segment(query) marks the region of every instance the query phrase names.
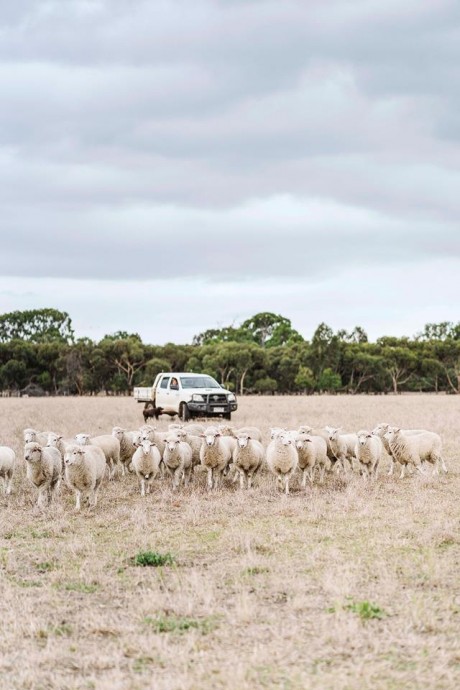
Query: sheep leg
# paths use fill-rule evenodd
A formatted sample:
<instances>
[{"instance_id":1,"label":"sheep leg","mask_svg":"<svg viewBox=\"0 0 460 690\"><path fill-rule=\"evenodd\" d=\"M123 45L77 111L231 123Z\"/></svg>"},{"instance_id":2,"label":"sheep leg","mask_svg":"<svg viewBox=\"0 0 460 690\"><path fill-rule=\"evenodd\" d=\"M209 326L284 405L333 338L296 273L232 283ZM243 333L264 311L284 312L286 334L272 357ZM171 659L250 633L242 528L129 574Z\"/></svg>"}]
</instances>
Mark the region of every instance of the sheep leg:
<instances>
[{"instance_id":1,"label":"sheep leg","mask_svg":"<svg viewBox=\"0 0 460 690\"><path fill-rule=\"evenodd\" d=\"M207 475L207 486L208 490L212 490L213 488L213 472L212 468L208 468Z\"/></svg>"},{"instance_id":2,"label":"sheep leg","mask_svg":"<svg viewBox=\"0 0 460 690\"><path fill-rule=\"evenodd\" d=\"M253 474L255 473L248 473L247 476L247 488L250 489L252 488L252 484Z\"/></svg>"},{"instance_id":3,"label":"sheep leg","mask_svg":"<svg viewBox=\"0 0 460 690\"><path fill-rule=\"evenodd\" d=\"M325 473L325 467L323 464L320 468L319 473L319 480L320 484L322 484L324 483Z\"/></svg>"},{"instance_id":4,"label":"sheep leg","mask_svg":"<svg viewBox=\"0 0 460 690\"><path fill-rule=\"evenodd\" d=\"M388 473L388 476L390 476L392 475L394 471L394 467L395 465L394 461L392 457L390 457L390 469Z\"/></svg>"},{"instance_id":5,"label":"sheep leg","mask_svg":"<svg viewBox=\"0 0 460 690\"><path fill-rule=\"evenodd\" d=\"M289 493L289 487L290 473L287 473L285 476L284 480L285 484L285 494L288 495Z\"/></svg>"},{"instance_id":6,"label":"sheep leg","mask_svg":"<svg viewBox=\"0 0 460 690\"><path fill-rule=\"evenodd\" d=\"M308 474L308 478L310 482L311 485L313 485L314 479L315 468L313 466Z\"/></svg>"},{"instance_id":7,"label":"sheep leg","mask_svg":"<svg viewBox=\"0 0 460 690\"><path fill-rule=\"evenodd\" d=\"M307 468L304 468L302 472L302 482L301 484L302 488L306 489L307 477Z\"/></svg>"},{"instance_id":8,"label":"sheep leg","mask_svg":"<svg viewBox=\"0 0 460 690\"><path fill-rule=\"evenodd\" d=\"M244 472L240 471L239 474L240 485L240 489L244 489Z\"/></svg>"},{"instance_id":9,"label":"sheep leg","mask_svg":"<svg viewBox=\"0 0 460 690\"><path fill-rule=\"evenodd\" d=\"M76 511L80 511L81 507L81 492L80 490L76 490L76 504L75 509Z\"/></svg>"},{"instance_id":10,"label":"sheep leg","mask_svg":"<svg viewBox=\"0 0 460 690\"><path fill-rule=\"evenodd\" d=\"M441 463L443 471L446 473L448 473L448 470L443 457L441 456L439 459Z\"/></svg>"},{"instance_id":11,"label":"sheep leg","mask_svg":"<svg viewBox=\"0 0 460 690\"><path fill-rule=\"evenodd\" d=\"M401 464L401 470L400 477L398 478L402 479L404 477L405 471L405 465Z\"/></svg>"},{"instance_id":12,"label":"sheep leg","mask_svg":"<svg viewBox=\"0 0 460 690\"><path fill-rule=\"evenodd\" d=\"M183 470L182 466L180 465L175 471L173 477L173 490L176 491L179 487L182 478Z\"/></svg>"},{"instance_id":13,"label":"sheep leg","mask_svg":"<svg viewBox=\"0 0 460 690\"><path fill-rule=\"evenodd\" d=\"M150 488L151 484L150 480L146 480L146 494L150 494Z\"/></svg>"},{"instance_id":14,"label":"sheep leg","mask_svg":"<svg viewBox=\"0 0 460 690\"><path fill-rule=\"evenodd\" d=\"M141 496L145 496L145 480L143 479L141 479Z\"/></svg>"},{"instance_id":15,"label":"sheep leg","mask_svg":"<svg viewBox=\"0 0 460 690\"><path fill-rule=\"evenodd\" d=\"M426 472L423 467L421 463L417 464L415 466L419 473L426 476L427 473Z\"/></svg>"},{"instance_id":16,"label":"sheep leg","mask_svg":"<svg viewBox=\"0 0 460 690\"><path fill-rule=\"evenodd\" d=\"M12 485L13 475L12 473L8 475L8 481L6 477L4 480L4 490L6 495L10 495L12 491Z\"/></svg>"}]
</instances>

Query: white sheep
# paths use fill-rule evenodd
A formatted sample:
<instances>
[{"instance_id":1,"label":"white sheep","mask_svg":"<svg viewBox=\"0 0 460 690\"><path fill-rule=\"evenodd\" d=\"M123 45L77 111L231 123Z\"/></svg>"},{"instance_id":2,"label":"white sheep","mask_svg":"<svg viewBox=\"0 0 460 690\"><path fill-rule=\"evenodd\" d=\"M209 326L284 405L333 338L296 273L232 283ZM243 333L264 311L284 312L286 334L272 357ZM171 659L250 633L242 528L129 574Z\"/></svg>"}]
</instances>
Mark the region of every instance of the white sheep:
<instances>
[{"instance_id":1,"label":"white sheep","mask_svg":"<svg viewBox=\"0 0 460 690\"><path fill-rule=\"evenodd\" d=\"M364 476L377 476L378 467L383 457L384 446L380 437L367 430L360 430L357 434L358 440L355 453L358 463L359 468Z\"/></svg>"},{"instance_id":2,"label":"white sheep","mask_svg":"<svg viewBox=\"0 0 460 690\"><path fill-rule=\"evenodd\" d=\"M245 478L246 480L247 488L250 489L252 484L252 479L262 466L264 461L265 453L262 443L257 439L252 438L251 435L245 432L239 432L236 439L237 443L232 455L234 468L239 473L240 483L240 487L244 488Z\"/></svg>"},{"instance_id":3,"label":"white sheep","mask_svg":"<svg viewBox=\"0 0 460 690\"><path fill-rule=\"evenodd\" d=\"M200 452L203 441L203 438L200 436L196 436L188 433L188 429L184 427L175 430L173 433L176 433L179 438L190 446L192 451L192 466L194 467L201 463Z\"/></svg>"},{"instance_id":4,"label":"white sheep","mask_svg":"<svg viewBox=\"0 0 460 690\"><path fill-rule=\"evenodd\" d=\"M308 425L301 425L298 430L298 433L306 433L312 436L318 436L322 437L325 441L327 446L327 455L329 459L329 466L328 470L330 470L334 467L337 462L337 459L333 452L329 436L329 433L332 427L318 428L314 428Z\"/></svg>"},{"instance_id":5,"label":"white sheep","mask_svg":"<svg viewBox=\"0 0 460 690\"><path fill-rule=\"evenodd\" d=\"M161 432L157 431L155 426L150 425L143 425L139 430L141 433L141 438L149 440L156 445L159 451L161 456L163 456L165 445L166 440L167 432Z\"/></svg>"},{"instance_id":6,"label":"white sheep","mask_svg":"<svg viewBox=\"0 0 460 690\"><path fill-rule=\"evenodd\" d=\"M85 433L80 433L75 436L75 442L80 445L94 445L100 447L104 453L109 470L109 480L113 478L117 467L120 461L120 443L117 438L110 435L102 435L93 437L89 434Z\"/></svg>"},{"instance_id":7,"label":"white sheep","mask_svg":"<svg viewBox=\"0 0 460 690\"><path fill-rule=\"evenodd\" d=\"M118 426L112 428L112 436L118 440L120 444L120 459L122 471L122 476L125 476L126 470L130 466L132 458L140 440L141 434L139 431L128 431Z\"/></svg>"},{"instance_id":8,"label":"white sheep","mask_svg":"<svg viewBox=\"0 0 460 690\"><path fill-rule=\"evenodd\" d=\"M326 441L323 437L303 432L299 432L296 437L295 443L298 455L298 466L302 473L302 487L306 488L307 477L312 485L314 479L315 469L319 469L320 481L323 484L325 471L330 468L331 464L327 454L327 445Z\"/></svg>"},{"instance_id":9,"label":"white sheep","mask_svg":"<svg viewBox=\"0 0 460 690\"><path fill-rule=\"evenodd\" d=\"M60 434L53 432L49 432L46 447L54 447L58 449L61 455L62 462L61 471L62 475L64 474L65 466L64 462L64 458L65 452L67 445L76 443L73 439L64 439Z\"/></svg>"},{"instance_id":10,"label":"white sheep","mask_svg":"<svg viewBox=\"0 0 460 690\"><path fill-rule=\"evenodd\" d=\"M6 495L11 494L12 488L12 481L15 468L16 454L12 448L5 446L0 446L0 478L2 478L4 483L4 491Z\"/></svg>"},{"instance_id":11,"label":"white sheep","mask_svg":"<svg viewBox=\"0 0 460 690\"><path fill-rule=\"evenodd\" d=\"M395 463L396 462L391 451L390 447L389 442L385 435L391 426L389 423L379 423L372 431L372 433L380 438L384 446L385 451L386 451L390 458L390 467L388 473L389 476L393 475ZM404 432L409 435L414 435L425 432L424 430L412 429L404 429Z\"/></svg>"},{"instance_id":12,"label":"white sheep","mask_svg":"<svg viewBox=\"0 0 460 690\"><path fill-rule=\"evenodd\" d=\"M289 432L281 432L275 436L267 447L266 456L266 461L268 466L271 471L277 478L279 486L282 487L284 480L284 489L286 494L289 494L289 482L290 478L298 466L298 454L293 440Z\"/></svg>"},{"instance_id":13,"label":"white sheep","mask_svg":"<svg viewBox=\"0 0 460 690\"><path fill-rule=\"evenodd\" d=\"M39 443L39 445L44 446L47 444L48 436L50 432L46 431L42 432L37 431L31 428L23 429L23 439L25 444L33 442Z\"/></svg>"},{"instance_id":14,"label":"white sheep","mask_svg":"<svg viewBox=\"0 0 460 690\"><path fill-rule=\"evenodd\" d=\"M27 477L38 490L38 496L37 503L39 507L48 505L58 488L60 483L62 462L61 455L57 448L47 447L43 447L37 442L29 442L25 444L24 453L24 458L26 462L26 473Z\"/></svg>"},{"instance_id":15,"label":"white sheep","mask_svg":"<svg viewBox=\"0 0 460 690\"><path fill-rule=\"evenodd\" d=\"M220 424L218 427L222 435L237 438L239 434L248 434L252 439L257 441L262 442L262 436L261 432L258 428L253 426L249 426L238 428L232 426L227 424Z\"/></svg>"},{"instance_id":16,"label":"white sheep","mask_svg":"<svg viewBox=\"0 0 460 690\"><path fill-rule=\"evenodd\" d=\"M208 427L203 434L203 442L200 451L200 456L201 464L207 471L207 486L210 490L218 487L222 474L227 469L232 458L232 454L237 440L227 436L222 436L219 430L215 427Z\"/></svg>"},{"instance_id":17,"label":"white sheep","mask_svg":"<svg viewBox=\"0 0 460 690\"><path fill-rule=\"evenodd\" d=\"M163 461L166 468L173 477L173 490L177 490L183 478L185 486L189 485L192 469L192 449L190 445L181 439L178 434L169 434L166 440L165 450L163 456Z\"/></svg>"},{"instance_id":18,"label":"white sheep","mask_svg":"<svg viewBox=\"0 0 460 690\"><path fill-rule=\"evenodd\" d=\"M342 429L338 428L327 427L331 449L337 465L342 467L345 471L349 467L348 462L352 468L353 466L353 462L356 458L356 447L358 439L355 433L346 434L340 433Z\"/></svg>"},{"instance_id":19,"label":"white sheep","mask_svg":"<svg viewBox=\"0 0 460 690\"><path fill-rule=\"evenodd\" d=\"M66 446L64 454L65 472L65 478L69 487L75 491L76 495L76 504L75 508L78 512L81 507L81 497L83 496L83 504L94 507L97 505L97 496L99 488L106 470L106 458L104 452L99 446L93 445L88 445L70 444Z\"/></svg>"},{"instance_id":20,"label":"white sheep","mask_svg":"<svg viewBox=\"0 0 460 690\"><path fill-rule=\"evenodd\" d=\"M203 433L204 433L205 429L204 425L196 423L187 423L183 424L175 423L171 423L168 428L171 432L175 432L179 429L185 429L188 435L198 436Z\"/></svg>"},{"instance_id":21,"label":"white sheep","mask_svg":"<svg viewBox=\"0 0 460 690\"><path fill-rule=\"evenodd\" d=\"M443 471L447 473L447 469L442 454L442 442L440 436L434 432L426 431L415 434L409 434L397 427L390 427L385 435L389 443L390 449L393 457L402 466L400 478L404 478L404 473L406 465L412 465L422 474L426 474L421 463L428 462L434 465L433 474L439 473L439 466L441 463Z\"/></svg>"},{"instance_id":22,"label":"white sheep","mask_svg":"<svg viewBox=\"0 0 460 690\"><path fill-rule=\"evenodd\" d=\"M145 494L150 492L150 484L157 476L159 472L161 460L161 455L157 446L148 439L143 439L137 448L132 458L132 465L134 470L140 481L141 495L145 497Z\"/></svg>"}]
</instances>

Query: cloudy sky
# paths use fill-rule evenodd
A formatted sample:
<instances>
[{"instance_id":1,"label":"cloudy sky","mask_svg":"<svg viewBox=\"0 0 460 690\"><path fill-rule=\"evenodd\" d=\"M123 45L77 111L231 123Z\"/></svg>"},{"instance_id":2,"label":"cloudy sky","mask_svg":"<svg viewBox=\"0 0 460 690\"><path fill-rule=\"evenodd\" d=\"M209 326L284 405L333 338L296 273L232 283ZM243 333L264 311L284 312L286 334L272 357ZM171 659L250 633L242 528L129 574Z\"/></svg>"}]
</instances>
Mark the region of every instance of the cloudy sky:
<instances>
[{"instance_id":1,"label":"cloudy sky","mask_svg":"<svg viewBox=\"0 0 460 690\"><path fill-rule=\"evenodd\" d=\"M0 312L49 306L70 312L77 335L95 338L120 329L140 333L146 342L189 342L196 332L242 320L262 310L286 315L306 338L322 320L336 329L362 325L373 339L383 334L414 335L427 321L460 320L460 2L451 0L135 0L17 0L0 4Z\"/></svg>"}]
</instances>

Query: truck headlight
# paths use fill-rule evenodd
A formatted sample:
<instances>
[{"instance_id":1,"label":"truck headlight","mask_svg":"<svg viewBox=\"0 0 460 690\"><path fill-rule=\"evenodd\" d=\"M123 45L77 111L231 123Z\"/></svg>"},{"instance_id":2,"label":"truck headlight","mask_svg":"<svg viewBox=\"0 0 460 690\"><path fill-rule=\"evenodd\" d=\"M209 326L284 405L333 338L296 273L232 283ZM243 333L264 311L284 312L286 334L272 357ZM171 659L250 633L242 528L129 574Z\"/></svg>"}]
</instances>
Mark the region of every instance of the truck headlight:
<instances>
[{"instance_id":1,"label":"truck headlight","mask_svg":"<svg viewBox=\"0 0 460 690\"><path fill-rule=\"evenodd\" d=\"M195 402L205 402L203 395L199 394L193 394L192 396L192 400Z\"/></svg>"},{"instance_id":2,"label":"truck headlight","mask_svg":"<svg viewBox=\"0 0 460 690\"><path fill-rule=\"evenodd\" d=\"M228 397L228 401L230 402L234 402L236 400L236 396L234 394L230 394Z\"/></svg>"}]
</instances>

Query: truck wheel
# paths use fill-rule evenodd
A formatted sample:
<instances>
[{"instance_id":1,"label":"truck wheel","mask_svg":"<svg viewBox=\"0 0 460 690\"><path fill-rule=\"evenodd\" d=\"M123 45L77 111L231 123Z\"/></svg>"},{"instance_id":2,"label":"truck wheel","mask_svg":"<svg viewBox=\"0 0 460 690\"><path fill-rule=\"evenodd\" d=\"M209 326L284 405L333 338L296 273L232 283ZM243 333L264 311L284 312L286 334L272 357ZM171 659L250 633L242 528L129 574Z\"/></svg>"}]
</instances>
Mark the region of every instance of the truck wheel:
<instances>
[{"instance_id":1,"label":"truck wheel","mask_svg":"<svg viewBox=\"0 0 460 690\"><path fill-rule=\"evenodd\" d=\"M231 419L231 412L227 413L226 412L223 416L223 418L230 421Z\"/></svg>"},{"instance_id":2,"label":"truck wheel","mask_svg":"<svg viewBox=\"0 0 460 690\"><path fill-rule=\"evenodd\" d=\"M180 405L179 412L179 416L181 420L185 422L189 420L191 415L188 407L186 403L181 403Z\"/></svg>"}]
</instances>

